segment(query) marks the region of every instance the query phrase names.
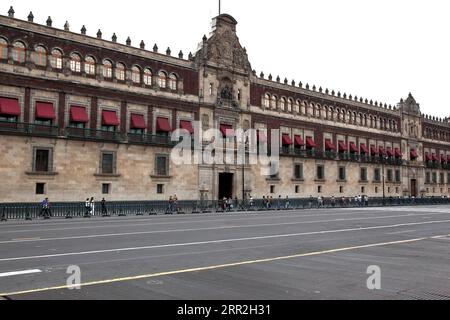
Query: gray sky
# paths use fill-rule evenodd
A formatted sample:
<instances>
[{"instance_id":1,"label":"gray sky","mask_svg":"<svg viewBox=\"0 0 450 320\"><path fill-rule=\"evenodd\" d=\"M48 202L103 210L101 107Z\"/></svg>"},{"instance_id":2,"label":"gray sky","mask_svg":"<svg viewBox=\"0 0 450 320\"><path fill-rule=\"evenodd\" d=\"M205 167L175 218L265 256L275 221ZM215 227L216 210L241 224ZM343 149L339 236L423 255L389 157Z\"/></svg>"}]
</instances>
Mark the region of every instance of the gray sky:
<instances>
[{"instance_id":1,"label":"gray sky","mask_svg":"<svg viewBox=\"0 0 450 320\"><path fill-rule=\"evenodd\" d=\"M411 92L420 104L422 112L441 117L450 116L447 99L448 77L450 73L450 44L448 32L450 28L450 0L364 0L276 0L222 0L222 12L232 14L238 21L238 34L242 43L247 49L252 66L256 71L281 77L335 90L394 105ZM85 23L89 35L95 36L98 29L102 30L104 38L110 38L114 31L122 44L129 35L135 47L143 39L149 49L156 42L163 52L169 46L175 56L181 49L187 55L190 50L194 53L203 35L209 33L211 19L218 14L218 0L204 0L188 1L184 0L110 1L92 1L80 0L63 5L55 1L8 0L2 2L2 14L6 15L10 5L15 6L16 18L25 19L31 9L34 13L35 21L44 25L48 15L52 17L55 27L62 28L67 19L72 30L78 32Z\"/></svg>"}]
</instances>

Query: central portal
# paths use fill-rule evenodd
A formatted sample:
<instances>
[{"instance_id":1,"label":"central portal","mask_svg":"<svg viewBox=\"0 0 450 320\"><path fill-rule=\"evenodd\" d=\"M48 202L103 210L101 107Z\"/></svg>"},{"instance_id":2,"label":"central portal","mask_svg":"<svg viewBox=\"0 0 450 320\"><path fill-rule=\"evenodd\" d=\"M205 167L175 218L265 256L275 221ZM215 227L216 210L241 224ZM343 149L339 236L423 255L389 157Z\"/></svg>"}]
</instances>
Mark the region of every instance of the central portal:
<instances>
[{"instance_id":1,"label":"central portal","mask_svg":"<svg viewBox=\"0 0 450 320\"><path fill-rule=\"evenodd\" d=\"M219 192L218 196L219 200L223 200L223 198L224 198L228 199L233 197L233 181L234 175L230 173L220 173L219 176Z\"/></svg>"}]
</instances>

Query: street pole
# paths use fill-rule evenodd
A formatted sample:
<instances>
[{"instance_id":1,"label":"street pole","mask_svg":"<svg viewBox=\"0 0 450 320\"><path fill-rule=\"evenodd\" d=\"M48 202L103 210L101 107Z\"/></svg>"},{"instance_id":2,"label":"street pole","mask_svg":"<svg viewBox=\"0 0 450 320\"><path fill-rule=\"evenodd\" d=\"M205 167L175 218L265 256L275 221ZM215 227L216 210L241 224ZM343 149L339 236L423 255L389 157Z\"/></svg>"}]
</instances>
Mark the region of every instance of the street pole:
<instances>
[{"instance_id":1,"label":"street pole","mask_svg":"<svg viewBox=\"0 0 450 320\"><path fill-rule=\"evenodd\" d=\"M383 155L382 162L382 168L383 174L382 172L383 184L383 205L385 205L385 159Z\"/></svg>"}]
</instances>

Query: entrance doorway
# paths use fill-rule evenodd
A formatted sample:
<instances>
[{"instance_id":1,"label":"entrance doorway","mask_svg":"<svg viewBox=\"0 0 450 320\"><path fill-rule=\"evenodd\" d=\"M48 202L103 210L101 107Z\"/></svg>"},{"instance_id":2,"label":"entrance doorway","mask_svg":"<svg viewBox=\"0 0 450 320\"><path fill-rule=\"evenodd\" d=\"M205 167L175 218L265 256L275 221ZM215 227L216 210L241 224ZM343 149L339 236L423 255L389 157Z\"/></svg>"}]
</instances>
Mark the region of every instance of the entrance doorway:
<instances>
[{"instance_id":1,"label":"entrance doorway","mask_svg":"<svg viewBox=\"0 0 450 320\"><path fill-rule=\"evenodd\" d=\"M218 196L219 200L223 200L223 198L228 198L226 199L232 198L233 194L233 181L234 175L229 173L220 173L219 176L219 194Z\"/></svg>"},{"instance_id":2,"label":"entrance doorway","mask_svg":"<svg viewBox=\"0 0 450 320\"><path fill-rule=\"evenodd\" d=\"M411 197L416 197L416 199L418 195L417 192L417 181L416 179L412 179L411 182Z\"/></svg>"}]
</instances>

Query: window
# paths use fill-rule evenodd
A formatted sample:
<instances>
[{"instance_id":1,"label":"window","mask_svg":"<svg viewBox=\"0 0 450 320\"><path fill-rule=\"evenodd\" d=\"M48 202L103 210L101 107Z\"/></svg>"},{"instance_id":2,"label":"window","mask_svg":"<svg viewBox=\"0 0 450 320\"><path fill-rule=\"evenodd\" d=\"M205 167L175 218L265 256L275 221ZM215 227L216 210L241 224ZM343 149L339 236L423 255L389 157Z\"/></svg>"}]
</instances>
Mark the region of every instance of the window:
<instances>
[{"instance_id":1,"label":"window","mask_svg":"<svg viewBox=\"0 0 450 320\"><path fill-rule=\"evenodd\" d=\"M363 187L365 186L361 187L361 193L364 194L365 194L365 187Z\"/></svg>"},{"instance_id":2,"label":"window","mask_svg":"<svg viewBox=\"0 0 450 320\"><path fill-rule=\"evenodd\" d=\"M102 152L101 157L101 174L111 175L115 173L115 154L111 152Z\"/></svg>"},{"instance_id":3,"label":"window","mask_svg":"<svg viewBox=\"0 0 450 320\"><path fill-rule=\"evenodd\" d=\"M276 186L272 185L270 187L270 194L275 194L275 187Z\"/></svg>"},{"instance_id":4,"label":"window","mask_svg":"<svg viewBox=\"0 0 450 320\"><path fill-rule=\"evenodd\" d=\"M450 184L450 173L447 173L447 184Z\"/></svg>"},{"instance_id":5,"label":"window","mask_svg":"<svg viewBox=\"0 0 450 320\"><path fill-rule=\"evenodd\" d=\"M295 193L298 194L300 193L300 188L297 184L297 186L295 186Z\"/></svg>"},{"instance_id":6,"label":"window","mask_svg":"<svg viewBox=\"0 0 450 320\"><path fill-rule=\"evenodd\" d=\"M317 180L323 180L325 179L324 166L322 165L318 165L316 169L316 176Z\"/></svg>"},{"instance_id":7,"label":"window","mask_svg":"<svg viewBox=\"0 0 450 320\"><path fill-rule=\"evenodd\" d=\"M361 168L360 171L360 179L361 181L365 181L369 180L367 178L367 168Z\"/></svg>"},{"instance_id":8,"label":"window","mask_svg":"<svg viewBox=\"0 0 450 320\"><path fill-rule=\"evenodd\" d=\"M280 101L280 109L283 111L285 111L286 105L286 100L285 98L281 98Z\"/></svg>"},{"instance_id":9,"label":"window","mask_svg":"<svg viewBox=\"0 0 450 320\"><path fill-rule=\"evenodd\" d=\"M62 62L63 64L62 57L62 53L61 51L57 49L53 49L50 58L50 63L52 68L55 69L62 69Z\"/></svg>"},{"instance_id":10,"label":"window","mask_svg":"<svg viewBox=\"0 0 450 320\"><path fill-rule=\"evenodd\" d=\"M293 101L294 100L290 99L289 98L287 108L287 112L291 113L293 110Z\"/></svg>"},{"instance_id":11,"label":"window","mask_svg":"<svg viewBox=\"0 0 450 320\"><path fill-rule=\"evenodd\" d=\"M393 180L393 173L391 169L388 169L387 172L387 180L388 182L392 182Z\"/></svg>"},{"instance_id":12,"label":"window","mask_svg":"<svg viewBox=\"0 0 450 320\"><path fill-rule=\"evenodd\" d=\"M158 184L157 187L157 194L164 194L164 185L162 184Z\"/></svg>"},{"instance_id":13,"label":"window","mask_svg":"<svg viewBox=\"0 0 450 320\"><path fill-rule=\"evenodd\" d=\"M81 72L81 58L79 54L73 53L70 57L70 70L73 72Z\"/></svg>"},{"instance_id":14,"label":"window","mask_svg":"<svg viewBox=\"0 0 450 320\"><path fill-rule=\"evenodd\" d=\"M126 80L125 79L125 65L121 63L117 63L116 68L116 79L122 81Z\"/></svg>"},{"instance_id":15,"label":"window","mask_svg":"<svg viewBox=\"0 0 450 320\"><path fill-rule=\"evenodd\" d=\"M344 193L344 188L345 187L341 186L339 188L339 193L342 194Z\"/></svg>"},{"instance_id":16,"label":"window","mask_svg":"<svg viewBox=\"0 0 450 320\"><path fill-rule=\"evenodd\" d=\"M45 193L45 183L36 183L36 195L44 195Z\"/></svg>"},{"instance_id":17,"label":"window","mask_svg":"<svg viewBox=\"0 0 450 320\"><path fill-rule=\"evenodd\" d=\"M374 169L374 181L376 182L380 182L381 180L381 173L379 168L375 168L377 169Z\"/></svg>"},{"instance_id":18,"label":"window","mask_svg":"<svg viewBox=\"0 0 450 320\"><path fill-rule=\"evenodd\" d=\"M110 184L102 184L102 194L106 195L110 193Z\"/></svg>"},{"instance_id":19,"label":"window","mask_svg":"<svg viewBox=\"0 0 450 320\"><path fill-rule=\"evenodd\" d=\"M84 64L85 69L85 73L88 75L95 75L95 65L96 63L94 58L90 56L87 56L85 60L85 66Z\"/></svg>"},{"instance_id":20,"label":"window","mask_svg":"<svg viewBox=\"0 0 450 320\"><path fill-rule=\"evenodd\" d=\"M396 170L395 174L395 178L396 182L401 182L401 172L400 170Z\"/></svg>"},{"instance_id":21,"label":"window","mask_svg":"<svg viewBox=\"0 0 450 320\"><path fill-rule=\"evenodd\" d=\"M440 173L440 184L445 184L445 180L444 173Z\"/></svg>"},{"instance_id":22,"label":"window","mask_svg":"<svg viewBox=\"0 0 450 320\"><path fill-rule=\"evenodd\" d=\"M4 60L8 59L8 44L6 40L2 38L0 38L0 60Z\"/></svg>"},{"instance_id":23,"label":"window","mask_svg":"<svg viewBox=\"0 0 450 320\"><path fill-rule=\"evenodd\" d=\"M302 180L303 178L303 164L296 164L294 168L294 178L297 180Z\"/></svg>"},{"instance_id":24,"label":"window","mask_svg":"<svg viewBox=\"0 0 450 320\"><path fill-rule=\"evenodd\" d=\"M343 181L347 180L346 179L346 168L344 167L339 167L338 170L338 180Z\"/></svg>"},{"instance_id":25,"label":"window","mask_svg":"<svg viewBox=\"0 0 450 320\"><path fill-rule=\"evenodd\" d=\"M156 176L168 176L169 174L169 159L167 155L156 155L155 166Z\"/></svg>"},{"instance_id":26,"label":"window","mask_svg":"<svg viewBox=\"0 0 450 320\"><path fill-rule=\"evenodd\" d=\"M171 90L176 91L177 89L178 80L176 75L175 74L171 74L169 80L169 87Z\"/></svg>"},{"instance_id":27,"label":"window","mask_svg":"<svg viewBox=\"0 0 450 320\"><path fill-rule=\"evenodd\" d=\"M158 78L158 84L160 88L166 88L167 81L167 77L166 73L161 71L160 73L159 71Z\"/></svg>"},{"instance_id":28,"label":"window","mask_svg":"<svg viewBox=\"0 0 450 320\"><path fill-rule=\"evenodd\" d=\"M265 94L263 101L263 106L266 108L270 108L270 106L271 98L269 94Z\"/></svg>"},{"instance_id":29,"label":"window","mask_svg":"<svg viewBox=\"0 0 450 320\"><path fill-rule=\"evenodd\" d=\"M323 193L322 192L322 186L318 186L318 190L317 188L319 194Z\"/></svg>"},{"instance_id":30,"label":"window","mask_svg":"<svg viewBox=\"0 0 450 320\"><path fill-rule=\"evenodd\" d=\"M272 96L271 100L271 104L270 107L274 109L278 108L277 107L277 98L276 96Z\"/></svg>"},{"instance_id":31,"label":"window","mask_svg":"<svg viewBox=\"0 0 450 320\"><path fill-rule=\"evenodd\" d=\"M37 148L34 151L34 153L33 172L51 172L51 149Z\"/></svg>"},{"instance_id":32,"label":"window","mask_svg":"<svg viewBox=\"0 0 450 320\"><path fill-rule=\"evenodd\" d=\"M14 62L23 63L25 62L25 56L26 58L25 50L25 46L22 42L18 41L16 41L15 43L14 41L12 52L12 58Z\"/></svg>"},{"instance_id":33,"label":"window","mask_svg":"<svg viewBox=\"0 0 450 320\"><path fill-rule=\"evenodd\" d=\"M152 72L149 68L145 68L147 69L144 69L144 74L143 81L144 79L144 84L150 86L152 85Z\"/></svg>"},{"instance_id":34,"label":"window","mask_svg":"<svg viewBox=\"0 0 450 320\"><path fill-rule=\"evenodd\" d=\"M136 84L139 84L141 81L141 71L139 67L137 66L133 66L132 69L132 82Z\"/></svg>"},{"instance_id":35,"label":"window","mask_svg":"<svg viewBox=\"0 0 450 320\"><path fill-rule=\"evenodd\" d=\"M432 174L432 180L433 184L437 184L437 174L438 173L434 172Z\"/></svg>"},{"instance_id":36,"label":"window","mask_svg":"<svg viewBox=\"0 0 450 320\"><path fill-rule=\"evenodd\" d=\"M41 66L45 67L47 64L47 50L42 46L37 46L32 56L33 57L33 61L37 66Z\"/></svg>"},{"instance_id":37,"label":"window","mask_svg":"<svg viewBox=\"0 0 450 320\"><path fill-rule=\"evenodd\" d=\"M241 89L238 89L238 101L241 101L242 97L242 93Z\"/></svg>"},{"instance_id":38,"label":"window","mask_svg":"<svg viewBox=\"0 0 450 320\"><path fill-rule=\"evenodd\" d=\"M431 182L431 177L430 172L426 172L425 178L425 182L428 184L432 183Z\"/></svg>"},{"instance_id":39,"label":"window","mask_svg":"<svg viewBox=\"0 0 450 320\"><path fill-rule=\"evenodd\" d=\"M375 187L375 193L378 194L379 192L379 188L377 187Z\"/></svg>"},{"instance_id":40,"label":"window","mask_svg":"<svg viewBox=\"0 0 450 320\"><path fill-rule=\"evenodd\" d=\"M111 61L107 60L104 60L103 63L103 77L106 78L112 78L112 65Z\"/></svg>"}]
</instances>

